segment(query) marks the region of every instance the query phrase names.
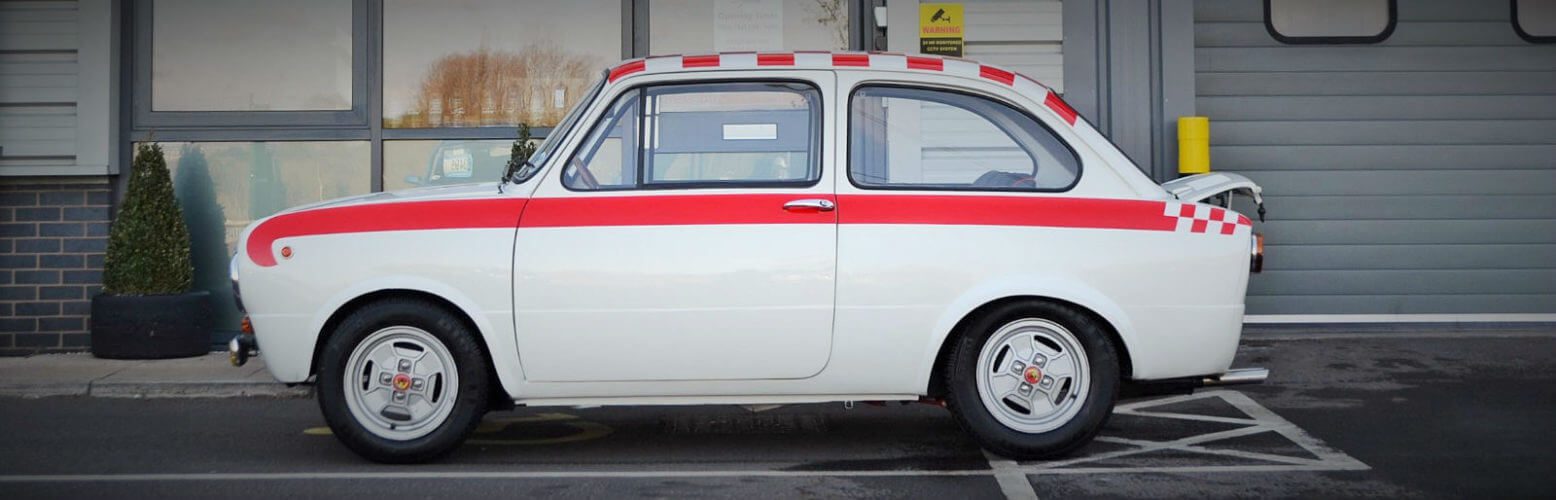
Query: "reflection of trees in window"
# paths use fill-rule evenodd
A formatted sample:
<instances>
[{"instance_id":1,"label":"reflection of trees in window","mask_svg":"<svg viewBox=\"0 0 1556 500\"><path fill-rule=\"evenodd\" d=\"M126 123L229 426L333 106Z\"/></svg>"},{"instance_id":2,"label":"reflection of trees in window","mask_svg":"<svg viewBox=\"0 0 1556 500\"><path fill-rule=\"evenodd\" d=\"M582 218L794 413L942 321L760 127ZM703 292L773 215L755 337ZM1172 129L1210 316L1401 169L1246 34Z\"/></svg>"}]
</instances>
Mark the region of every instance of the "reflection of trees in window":
<instances>
[{"instance_id":1,"label":"reflection of trees in window","mask_svg":"<svg viewBox=\"0 0 1556 500\"><path fill-rule=\"evenodd\" d=\"M544 126L554 125L562 119L571 104L585 93L595 71L604 64L595 57L568 52L551 45L532 44L516 52L483 47L475 51L445 55L432 62L426 72L410 110L398 117L387 117L385 125L391 128L451 127L511 125L521 122Z\"/></svg>"},{"instance_id":2,"label":"reflection of trees in window","mask_svg":"<svg viewBox=\"0 0 1556 500\"><path fill-rule=\"evenodd\" d=\"M815 0L816 7L819 12L816 22L821 25L832 29L837 49L848 48L848 26L846 22L847 12L846 7L841 0Z\"/></svg>"},{"instance_id":3,"label":"reflection of trees in window","mask_svg":"<svg viewBox=\"0 0 1556 500\"><path fill-rule=\"evenodd\" d=\"M190 253L195 272L193 282L195 289L210 291L214 304L232 304L232 290L226 270L230 256L227 241L228 226L224 209L218 198L216 184L211 174L208 160L200 146L186 143L179 150L174 178L174 185L190 237ZM230 308L218 307L216 327L220 330L237 330L239 319Z\"/></svg>"}]
</instances>

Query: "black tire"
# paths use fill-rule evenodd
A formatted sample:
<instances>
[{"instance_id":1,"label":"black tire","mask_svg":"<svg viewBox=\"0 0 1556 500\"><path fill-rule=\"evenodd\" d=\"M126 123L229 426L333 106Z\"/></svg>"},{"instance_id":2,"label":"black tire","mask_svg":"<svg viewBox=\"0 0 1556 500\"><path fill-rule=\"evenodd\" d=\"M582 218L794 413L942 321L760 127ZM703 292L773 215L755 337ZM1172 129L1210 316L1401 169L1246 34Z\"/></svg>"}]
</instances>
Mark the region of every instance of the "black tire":
<instances>
[{"instance_id":1,"label":"black tire","mask_svg":"<svg viewBox=\"0 0 1556 500\"><path fill-rule=\"evenodd\" d=\"M458 318L445 309L422 300L395 298L371 303L352 313L330 334L321 353L317 387L319 406L334 435L350 449L364 458L381 463L420 463L437 459L456 449L476 427L487 410L489 399L489 366L475 334ZM430 434L404 441L391 440L374 434L354 418L348 406L344 375L349 357L358 344L371 334L387 327L401 325L419 328L435 336L453 357L459 381L452 410L446 419Z\"/></svg>"},{"instance_id":2,"label":"black tire","mask_svg":"<svg viewBox=\"0 0 1556 500\"><path fill-rule=\"evenodd\" d=\"M947 388L946 403L958 422L984 450L1015 460L1034 460L1058 457L1071 453L1092 440L1106 422L1117 399L1120 382L1120 366L1116 350L1103 324L1090 316L1064 304L1033 300L1002 304L972 320L956 339L943 365ZM981 401L976 381L977 357L992 334L1007 323L1026 318L1037 318L1054 322L1067 329L1080 341L1088 359L1091 375L1091 385L1079 412L1066 423L1050 431L1039 433L1025 433L1006 426L994 417Z\"/></svg>"}]
</instances>

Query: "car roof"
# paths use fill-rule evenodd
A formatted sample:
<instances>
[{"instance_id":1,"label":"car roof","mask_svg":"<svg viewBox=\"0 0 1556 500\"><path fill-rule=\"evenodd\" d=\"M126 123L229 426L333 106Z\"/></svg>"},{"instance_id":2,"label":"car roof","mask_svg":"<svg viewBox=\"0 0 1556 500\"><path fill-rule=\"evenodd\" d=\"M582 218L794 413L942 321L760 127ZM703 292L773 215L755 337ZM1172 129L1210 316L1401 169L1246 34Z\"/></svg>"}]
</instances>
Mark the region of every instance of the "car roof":
<instances>
[{"instance_id":1,"label":"car roof","mask_svg":"<svg viewBox=\"0 0 1556 500\"><path fill-rule=\"evenodd\" d=\"M1071 125L1075 125L1076 113L1048 87L1029 77L1013 71L963 58L884 52L830 51L795 51L791 52L728 52L687 55L663 55L627 60L611 68L607 74L607 83L613 83L633 75L718 70L795 69L821 69L841 71L878 71L932 73L978 81L994 82L1009 87L1042 103Z\"/></svg>"}]
</instances>

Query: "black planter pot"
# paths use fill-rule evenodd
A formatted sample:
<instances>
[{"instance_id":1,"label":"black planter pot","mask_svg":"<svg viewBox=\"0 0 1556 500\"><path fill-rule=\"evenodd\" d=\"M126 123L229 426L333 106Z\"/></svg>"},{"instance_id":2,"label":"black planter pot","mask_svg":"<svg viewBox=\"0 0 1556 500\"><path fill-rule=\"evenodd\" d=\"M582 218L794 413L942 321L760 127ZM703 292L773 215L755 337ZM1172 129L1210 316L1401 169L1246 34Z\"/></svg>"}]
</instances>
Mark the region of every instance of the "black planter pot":
<instances>
[{"instance_id":1,"label":"black planter pot","mask_svg":"<svg viewBox=\"0 0 1556 500\"><path fill-rule=\"evenodd\" d=\"M197 291L175 295L128 296L101 294L93 297L91 309L91 344L94 357L114 359L157 359L198 356L211 352L210 334L213 315L208 291Z\"/></svg>"}]
</instances>

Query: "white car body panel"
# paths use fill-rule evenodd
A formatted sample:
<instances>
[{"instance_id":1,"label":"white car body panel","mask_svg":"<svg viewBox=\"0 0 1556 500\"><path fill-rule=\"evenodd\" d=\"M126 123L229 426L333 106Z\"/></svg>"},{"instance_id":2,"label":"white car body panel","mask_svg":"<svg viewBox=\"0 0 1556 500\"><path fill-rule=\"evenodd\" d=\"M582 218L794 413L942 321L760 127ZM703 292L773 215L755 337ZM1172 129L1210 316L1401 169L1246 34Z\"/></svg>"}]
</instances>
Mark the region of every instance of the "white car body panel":
<instances>
[{"instance_id":1,"label":"white car body panel","mask_svg":"<svg viewBox=\"0 0 1556 500\"><path fill-rule=\"evenodd\" d=\"M1063 300L1088 309L1116 331L1134 380L1205 376L1227 371L1238 343L1247 284L1251 221L1235 212L1178 199L1144 175L1084 120L1066 121L1047 89L1018 75L1010 84L983 76L975 63L945 58L943 72L907 70L888 55L869 55L870 68L820 65L815 54L795 54L792 69L762 69L744 65L746 55L723 55L734 67L680 70L657 57L638 63L636 72L615 71L599 97L585 107L580 124L532 179L499 192L494 184L431 188L360 196L296 209L256 222L243 232L236 263L242 297L270 371L282 382L304 382L313 374L313 352L342 306L375 292L405 290L441 298L466 315L482 336L504 390L517 402L536 405L782 403L869 399L910 399L927 394L937 354L957 324L982 305L1016 296ZM561 167L616 95L634 85L729 78L810 79L823 89L822 180L811 187L575 192L561 187ZM847 95L860 82L896 82L959 89L1009 102L1035 116L1073 148L1084 168L1076 185L1062 192L934 192L861 189L847 179ZM527 224L547 218L546 204L660 201L677 196L825 199L837 202L834 223ZM1081 207L1062 210L1026 210L1023 216L1060 218L1030 223L925 222L941 215L922 204L956 203L964 196L1005 207L988 214L1004 218L1027 207ZM1128 227L1106 213L1086 228L1088 207L1117 207L1153 221L1150 228ZM902 208L905 219L857 218L868 205ZM463 203L479 204L473 227L461 227ZM443 215L421 217L425 206Z\"/></svg>"}]
</instances>

